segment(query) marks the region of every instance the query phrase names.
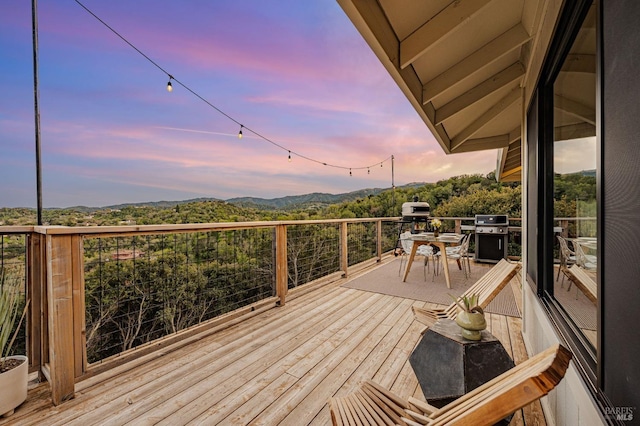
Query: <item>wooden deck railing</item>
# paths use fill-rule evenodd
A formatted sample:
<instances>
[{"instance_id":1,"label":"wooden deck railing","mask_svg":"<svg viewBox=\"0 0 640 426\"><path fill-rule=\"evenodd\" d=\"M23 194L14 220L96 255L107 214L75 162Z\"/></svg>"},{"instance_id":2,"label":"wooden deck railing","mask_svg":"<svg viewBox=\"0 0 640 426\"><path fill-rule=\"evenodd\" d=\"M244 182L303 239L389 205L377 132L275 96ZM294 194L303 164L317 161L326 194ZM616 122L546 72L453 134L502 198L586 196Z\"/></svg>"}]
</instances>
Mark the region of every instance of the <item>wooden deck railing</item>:
<instances>
[{"instance_id":1,"label":"wooden deck railing","mask_svg":"<svg viewBox=\"0 0 640 426\"><path fill-rule=\"evenodd\" d=\"M25 227L0 226L0 236L24 235L24 256L26 292L31 300L26 343L31 372L38 372L50 382L54 405L73 397L75 382L122 364L134 358L148 355L171 345L179 345L205 329L216 330L243 317L286 304L289 288L309 282L292 275L294 253L292 248L304 241L305 235L299 228L306 226L333 227L336 243L312 248L314 252L328 251L336 265L318 273L336 278L348 276L353 268L379 261L385 253L395 249L398 229L397 218L367 218L326 220L160 225L83 227L69 227L47 226ZM244 230L269 230L273 239L273 259L269 269L272 275L273 293L259 300L247 299L247 304L201 323L123 351L94 363L87 357L87 299L86 275L91 274L95 259L87 260L90 241L147 237L155 239L164 235L219 234ZM453 231L461 232L465 223L472 224L474 218L442 218L453 223ZM122 257L120 252L116 258L101 259L102 264ZM138 248L134 245L132 257L135 259ZM309 279L315 279L317 274L308 274Z\"/></svg>"},{"instance_id":2,"label":"wooden deck railing","mask_svg":"<svg viewBox=\"0 0 640 426\"><path fill-rule=\"evenodd\" d=\"M23 235L26 291L31 301L27 335L27 351L30 361L30 371L44 375L50 384L54 405L73 397L75 382L138 357L146 355L170 345L176 345L207 328L216 329L243 316L286 304L289 287L304 284L304 280L293 281L289 273L291 258L288 248L305 239L304 230L299 229L288 243L288 228L310 226L329 226L336 230L335 256L339 257L334 278L347 276L356 263L380 260L384 251L391 251L395 246L396 227L391 218L349 219L306 221L293 221L131 226L81 227L38 226L34 227L0 227L0 235ZM120 353L94 364L89 363L87 356L87 324L86 275L91 268L87 259L88 241L95 240L123 239L148 236L157 239L164 235L199 234L220 234L245 230L266 230L272 235L273 259L269 268L272 272L273 292L265 297L247 299L246 305L185 330L179 331ZM118 262L126 250L122 250L116 257L101 259L102 264ZM121 285L135 285L128 276ZM184 250L193 250L187 242ZM134 246L132 258L136 257Z\"/></svg>"}]
</instances>

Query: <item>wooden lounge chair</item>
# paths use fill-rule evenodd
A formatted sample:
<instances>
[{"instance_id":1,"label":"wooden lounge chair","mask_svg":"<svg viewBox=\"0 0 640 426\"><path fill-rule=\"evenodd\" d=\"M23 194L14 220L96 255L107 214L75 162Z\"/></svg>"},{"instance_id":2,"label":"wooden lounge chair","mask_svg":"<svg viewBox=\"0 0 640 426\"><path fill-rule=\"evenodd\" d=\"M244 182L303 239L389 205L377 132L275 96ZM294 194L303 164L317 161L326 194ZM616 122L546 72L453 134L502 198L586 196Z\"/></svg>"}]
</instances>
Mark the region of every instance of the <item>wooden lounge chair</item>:
<instances>
[{"instance_id":1,"label":"wooden lounge chair","mask_svg":"<svg viewBox=\"0 0 640 426\"><path fill-rule=\"evenodd\" d=\"M563 346L555 345L513 368L439 409L423 401L410 397L407 401L372 381L363 382L356 391L344 397L331 398L329 402L333 425L446 425L492 425L510 414L545 395L557 385L563 377L571 359L571 353Z\"/></svg>"},{"instance_id":2,"label":"wooden lounge chair","mask_svg":"<svg viewBox=\"0 0 640 426\"><path fill-rule=\"evenodd\" d=\"M520 264L511 262L503 258L483 276L463 293L463 295L479 294L478 305L484 309L497 295L516 274L521 268ZM454 301L446 309L425 309L416 307L412 307L416 319L426 325L431 327L438 319L445 318L455 320L459 309Z\"/></svg>"},{"instance_id":3,"label":"wooden lounge chair","mask_svg":"<svg viewBox=\"0 0 640 426\"><path fill-rule=\"evenodd\" d=\"M597 303L597 284L588 274L586 270L577 265L575 265L565 271L571 283L576 283L576 287L585 294L588 299L595 304ZM568 292L571 288L571 284L570 284L567 290ZM576 300L579 293L577 291L576 296Z\"/></svg>"}]
</instances>

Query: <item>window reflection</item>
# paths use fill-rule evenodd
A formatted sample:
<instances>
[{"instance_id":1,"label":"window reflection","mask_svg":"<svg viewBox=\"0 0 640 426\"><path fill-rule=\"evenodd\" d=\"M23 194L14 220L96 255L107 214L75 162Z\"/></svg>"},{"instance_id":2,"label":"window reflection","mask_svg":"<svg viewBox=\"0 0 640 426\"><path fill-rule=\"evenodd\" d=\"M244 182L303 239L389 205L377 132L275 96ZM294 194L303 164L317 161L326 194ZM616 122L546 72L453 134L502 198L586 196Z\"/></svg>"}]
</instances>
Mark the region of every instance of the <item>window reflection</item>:
<instances>
[{"instance_id":1,"label":"window reflection","mask_svg":"<svg viewBox=\"0 0 640 426\"><path fill-rule=\"evenodd\" d=\"M553 161L554 179L554 231L556 267L554 297L595 348L596 344L596 308L597 292L595 285L598 268L597 247L598 243L597 226L596 191L597 148L596 133L596 40L595 11L592 7L583 24L554 84L554 157Z\"/></svg>"}]
</instances>

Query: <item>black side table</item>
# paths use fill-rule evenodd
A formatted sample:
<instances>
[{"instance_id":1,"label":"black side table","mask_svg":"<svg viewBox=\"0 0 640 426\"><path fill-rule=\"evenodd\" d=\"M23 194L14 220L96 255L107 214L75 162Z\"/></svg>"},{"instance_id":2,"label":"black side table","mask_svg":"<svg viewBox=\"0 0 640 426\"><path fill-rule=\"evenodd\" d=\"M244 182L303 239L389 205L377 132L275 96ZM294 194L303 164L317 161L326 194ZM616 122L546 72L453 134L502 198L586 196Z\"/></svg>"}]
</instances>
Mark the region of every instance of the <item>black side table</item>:
<instances>
[{"instance_id":1,"label":"black side table","mask_svg":"<svg viewBox=\"0 0 640 426\"><path fill-rule=\"evenodd\" d=\"M425 397L429 403L439 408L474 389L513 367L514 363L498 339L486 330L482 331L482 338L478 341L467 340L462 337L459 326L453 320L441 320L428 329L412 353L409 360L418 380Z\"/></svg>"}]
</instances>

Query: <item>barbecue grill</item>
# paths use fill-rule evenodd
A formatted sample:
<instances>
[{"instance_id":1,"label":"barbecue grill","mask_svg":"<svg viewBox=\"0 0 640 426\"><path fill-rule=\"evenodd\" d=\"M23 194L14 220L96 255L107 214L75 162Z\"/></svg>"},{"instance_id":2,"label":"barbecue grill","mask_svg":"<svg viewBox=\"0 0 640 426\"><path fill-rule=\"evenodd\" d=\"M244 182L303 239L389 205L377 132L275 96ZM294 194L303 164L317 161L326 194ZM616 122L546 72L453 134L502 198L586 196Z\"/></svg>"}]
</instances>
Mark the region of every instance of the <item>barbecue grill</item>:
<instances>
[{"instance_id":1,"label":"barbecue grill","mask_svg":"<svg viewBox=\"0 0 640 426\"><path fill-rule=\"evenodd\" d=\"M503 258L507 259L508 237L508 231L509 223L507 215L475 215L475 261L482 262L496 263Z\"/></svg>"},{"instance_id":2,"label":"barbecue grill","mask_svg":"<svg viewBox=\"0 0 640 426\"><path fill-rule=\"evenodd\" d=\"M406 222L416 221L421 221L426 222L430 216L430 205L426 202L421 202L416 201L412 202L406 202L402 204L402 220Z\"/></svg>"},{"instance_id":3,"label":"barbecue grill","mask_svg":"<svg viewBox=\"0 0 640 426\"><path fill-rule=\"evenodd\" d=\"M427 224L430 217L430 205L426 202L419 202L417 196L413 198L413 202L406 202L402 204L402 217L399 222L398 237L394 254L398 256L398 249L401 248L400 241L400 236L403 230L403 224L411 224L411 233L414 234L420 232L417 226L418 223L423 223Z\"/></svg>"}]
</instances>

